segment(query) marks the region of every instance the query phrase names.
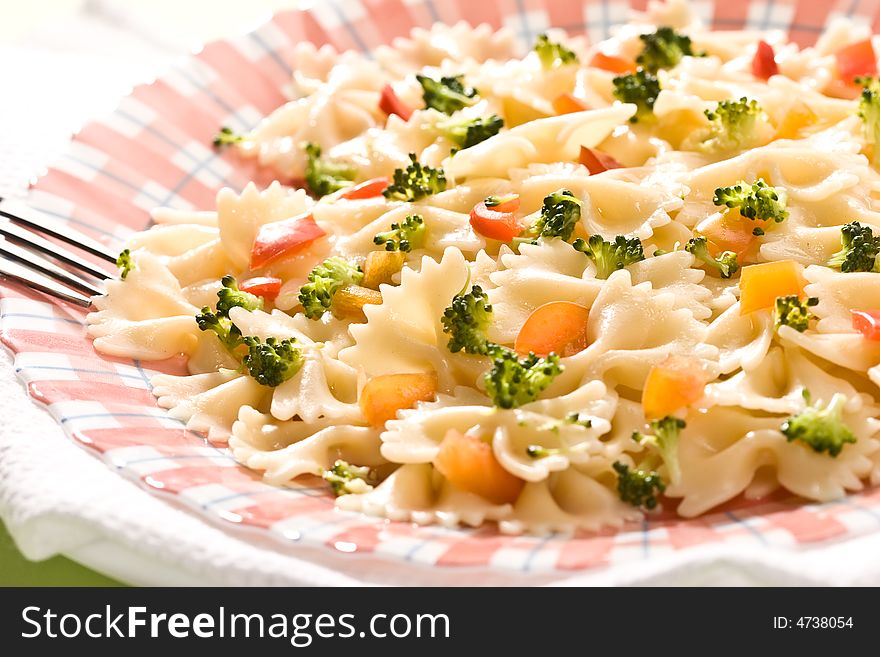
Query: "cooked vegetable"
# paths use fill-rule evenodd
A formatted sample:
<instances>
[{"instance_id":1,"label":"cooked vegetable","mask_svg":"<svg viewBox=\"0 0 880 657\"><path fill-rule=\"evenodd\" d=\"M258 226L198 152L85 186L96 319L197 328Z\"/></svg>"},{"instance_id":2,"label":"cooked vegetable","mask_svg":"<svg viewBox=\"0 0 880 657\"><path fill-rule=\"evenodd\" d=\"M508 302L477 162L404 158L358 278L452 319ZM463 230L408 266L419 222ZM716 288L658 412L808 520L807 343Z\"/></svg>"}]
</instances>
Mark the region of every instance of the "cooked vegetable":
<instances>
[{"instance_id":1,"label":"cooked vegetable","mask_svg":"<svg viewBox=\"0 0 880 657\"><path fill-rule=\"evenodd\" d=\"M241 307L249 311L261 309L263 305L262 299L254 295L240 290L234 277L227 274L221 280L222 287L217 293L216 312L205 306L195 318L200 331L213 331L228 350L232 351L242 344L243 340L241 332L230 320L228 314L233 307Z\"/></svg>"},{"instance_id":2,"label":"cooked vegetable","mask_svg":"<svg viewBox=\"0 0 880 657\"><path fill-rule=\"evenodd\" d=\"M803 296L803 290L804 282L801 274L802 266L792 260L783 260L747 266L742 269L740 280L740 311L742 315L759 310L773 308L777 298L791 295L799 297Z\"/></svg>"},{"instance_id":3,"label":"cooked vegetable","mask_svg":"<svg viewBox=\"0 0 880 657\"><path fill-rule=\"evenodd\" d=\"M494 346L489 343L486 334L488 327L492 320L492 307L488 302L488 297L479 285L474 285L468 293L456 295L453 299L451 305L446 308L441 319L444 333L450 336L447 346L450 352L455 353L462 350L469 354L487 355Z\"/></svg>"},{"instance_id":4,"label":"cooked vegetable","mask_svg":"<svg viewBox=\"0 0 880 657\"><path fill-rule=\"evenodd\" d=\"M368 423L375 427L383 427L387 421L396 418L398 410L410 408L418 401L430 401L434 399L437 389L437 376L432 373L405 373L380 375L371 378L362 389L359 400L360 407Z\"/></svg>"},{"instance_id":5,"label":"cooked vegetable","mask_svg":"<svg viewBox=\"0 0 880 657\"><path fill-rule=\"evenodd\" d=\"M840 79L847 83L857 82L857 78L876 75L878 71L876 56L871 37L840 48L835 54L838 75Z\"/></svg>"},{"instance_id":6,"label":"cooked vegetable","mask_svg":"<svg viewBox=\"0 0 880 657\"><path fill-rule=\"evenodd\" d=\"M305 177L305 181L310 191L317 197L321 197L352 185L357 173L356 169L348 164L338 163L321 157L322 149L318 144L308 143L304 146L307 157L307 163Z\"/></svg>"},{"instance_id":7,"label":"cooked vegetable","mask_svg":"<svg viewBox=\"0 0 880 657\"><path fill-rule=\"evenodd\" d=\"M202 331L211 331L216 335L226 349L232 352L243 343L243 338L240 331L227 316L214 312L206 305L195 317L198 328Z\"/></svg>"},{"instance_id":8,"label":"cooked vegetable","mask_svg":"<svg viewBox=\"0 0 880 657\"><path fill-rule=\"evenodd\" d=\"M360 320L365 320L364 305L378 305L382 303L382 296L380 292L360 285L345 285L337 290L332 299L332 312L334 316L341 318Z\"/></svg>"},{"instance_id":9,"label":"cooked vegetable","mask_svg":"<svg viewBox=\"0 0 880 657\"><path fill-rule=\"evenodd\" d=\"M441 77L439 81L423 75L415 75L423 90L423 97L426 108L432 108L448 115L463 108L474 104L478 93L476 89L465 87L463 81L464 75Z\"/></svg>"},{"instance_id":10,"label":"cooked vegetable","mask_svg":"<svg viewBox=\"0 0 880 657\"><path fill-rule=\"evenodd\" d=\"M737 261L737 254L731 251L724 251L716 257L712 256L709 251L707 238L704 236L689 239L684 249L706 265L718 271L721 278L725 279L729 278L740 269Z\"/></svg>"},{"instance_id":11,"label":"cooked vegetable","mask_svg":"<svg viewBox=\"0 0 880 657\"><path fill-rule=\"evenodd\" d=\"M642 241L636 237L628 238L619 235L615 237L614 241L609 242L604 240L601 235L593 234L588 240L578 239L573 243L574 248L582 252L595 262L597 279L607 279L612 273L629 265L645 259Z\"/></svg>"},{"instance_id":12,"label":"cooked vegetable","mask_svg":"<svg viewBox=\"0 0 880 657\"><path fill-rule=\"evenodd\" d=\"M574 64L578 63L578 58L575 52L566 47L564 44L550 41L549 37L545 33L538 36L535 46L532 48L537 54L543 67L547 69L557 68L567 64Z\"/></svg>"},{"instance_id":13,"label":"cooked vegetable","mask_svg":"<svg viewBox=\"0 0 880 657\"><path fill-rule=\"evenodd\" d=\"M723 100L719 102L714 110L705 110L704 113L711 124L709 136L701 143L701 148L709 152L726 152L745 149L759 145L764 139L759 128L759 124L762 120L767 128L766 116L757 101L743 97L738 100Z\"/></svg>"},{"instance_id":14,"label":"cooked vegetable","mask_svg":"<svg viewBox=\"0 0 880 657\"><path fill-rule=\"evenodd\" d=\"M645 382L642 397L643 410L646 418L653 419L664 417L690 405L702 398L707 381L707 377L699 361L693 358L672 354L660 363L652 366Z\"/></svg>"},{"instance_id":15,"label":"cooked vegetable","mask_svg":"<svg viewBox=\"0 0 880 657\"><path fill-rule=\"evenodd\" d=\"M276 260L292 255L308 247L314 241L326 235L325 231L318 226L310 212L281 221L265 224L260 227L251 250L250 261L250 270L261 268Z\"/></svg>"},{"instance_id":16,"label":"cooked vegetable","mask_svg":"<svg viewBox=\"0 0 880 657\"><path fill-rule=\"evenodd\" d=\"M742 261L744 255L750 248L754 241L756 235L754 226L756 222L743 217L737 212L720 212L712 215L699 223L695 228L695 233L706 237L709 253L714 256L727 251L737 254L738 262Z\"/></svg>"},{"instance_id":17,"label":"cooked vegetable","mask_svg":"<svg viewBox=\"0 0 880 657\"><path fill-rule=\"evenodd\" d=\"M399 116L402 120L407 121L410 119L414 109L407 106L397 95L393 88L390 84L386 84L383 88L381 93L379 106L382 111L389 115L393 114Z\"/></svg>"},{"instance_id":18,"label":"cooked vegetable","mask_svg":"<svg viewBox=\"0 0 880 657\"><path fill-rule=\"evenodd\" d=\"M341 194L341 198L348 200L358 200L379 197L388 186L389 182L388 177L379 177L362 182L347 189Z\"/></svg>"},{"instance_id":19,"label":"cooked vegetable","mask_svg":"<svg viewBox=\"0 0 880 657\"><path fill-rule=\"evenodd\" d=\"M497 134L504 125L503 119L495 114L485 117L479 117L472 119L450 119L438 123L438 128L445 137L457 145L459 149L467 149Z\"/></svg>"},{"instance_id":20,"label":"cooked vegetable","mask_svg":"<svg viewBox=\"0 0 880 657\"><path fill-rule=\"evenodd\" d=\"M275 337L270 337L263 341L259 338L249 336L242 339L248 350L243 359L243 364L252 378L262 385L270 387L277 387L294 376L302 367L304 361L301 351L295 346L296 340L292 338L278 341Z\"/></svg>"},{"instance_id":21,"label":"cooked vegetable","mask_svg":"<svg viewBox=\"0 0 880 657\"><path fill-rule=\"evenodd\" d=\"M781 427L781 431L789 442L799 440L819 453L825 453L833 457L838 456L846 443L856 443L856 437L843 420L843 411L847 401L846 395L835 393L826 407L819 401L813 406L808 390L804 389L804 397L808 405L805 410L788 418Z\"/></svg>"},{"instance_id":22,"label":"cooked vegetable","mask_svg":"<svg viewBox=\"0 0 880 657\"><path fill-rule=\"evenodd\" d=\"M347 285L359 285L363 279L363 273L360 267L355 263L338 256L334 256L327 259L312 270L308 276L308 283L301 287L299 295L299 300L303 307L305 316L311 319L319 319L326 311L330 309L333 297L340 288Z\"/></svg>"},{"instance_id":23,"label":"cooked vegetable","mask_svg":"<svg viewBox=\"0 0 880 657\"><path fill-rule=\"evenodd\" d=\"M587 327L590 311L587 307L569 301L558 301L544 304L531 313L517 335L514 347L515 351L521 354L532 352L539 356L546 356L553 352L563 357L569 357L588 347Z\"/></svg>"},{"instance_id":24,"label":"cooked vegetable","mask_svg":"<svg viewBox=\"0 0 880 657\"><path fill-rule=\"evenodd\" d=\"M493 368L484 375L485 390L495 406L506 409L515 408L535 400L552 382L554 378L562 372L564 368L559 362L559 357L554 353L542 358L532 354L520 359L515 352L504 348L492 349Z\"/></svg>"},{"instance_id":25,"label":"cooked vegetable","mask_svg":"<svg viewBox=\"0 0 880 657\"><path fill-rule=\"evenodd\" d=\"M214 138L212 142L213 146L218 149L223 147L230 146L240 143L244 140L244 136L236 133L230 128L225 126L220 128L219 132Z\"/></svg>"},{"instance_id":26,"label":"cooked vegetable","mask_svg":"<svg viewBox=\"0 0 880 657\"><path fill-rule=\"evenodd\" d=\"M612 466L618 476L617 490L621 500L636 507L643 507L649 510L654 509L657 505L657 496L665 491L665 484L657 473L651 470L632 468L619 461L615 461Z\"/></svg>"},{"instance_id":27,"label":"cooked vegetable","mask_svg":"<svg viewBox=\"0 0 880 657\"><path fill-rule=\"evenodd\" d=\"M802 131L817 122L818 118L816 114L802 101L796 100L784 115L783 119L779 122L774 139L799 139L803 137Z\"/></svg>"},{"instance_id":28,"label":"cooked vegetable","mask_svg":"<svg viewBox=\"0 0 880 657\"><path fill-rule=\"evenodd\" d=\"M561 115L583 111L591 108L582 100L575 97L569 93L563 93L553 99L552 104L554 111L557 115Z\"/></svg>"},{"instance_id":29,"label":"cooked vegetable","mask_svg":"<svg viewBox=\"0 0 880 657\"><path fill-rule=\"evenodd\" d=\"M787 198L785 191L768 185L761 178L750 185L743 180L733 186L716 189L712 200L716 206L724 206L737 209L742 216L754 220L773 221L779 223L785 220L789 214L786 208Z\"/></svg>"},{"instance_id":30,"label":"cooked vegetable","mask_svg":"<svg viewBox=\"0 0 880 657\"><path fill-rule=\"evenodd\" d=\"M336 460L332 468L322 473L322 478L330 484L331 488L336 496L348 494L361 494L369 491L373 487L367 482L371 477L370 468L365 466L354 466L343 460Z\"/></svg>"},{"instance_id":31,"label":"cooked vegetable","mask_svg":"<svg viewBox=\"0 0 880 657\"><path fill-rule=\"evenodd\" d=\"M549 448L539 445L530 445L526 447L526 455L533 459L542 459L554 455L559 454L561 450L554 448Z\"/></svg>"},{"instance_id":32,"label":"cooked vegetable","mask_svg":"<svg viewBox=\"0 0 880 657\"><path fill-rule=\"evenodd\" d=\"M623 165L609 155L598 150L582 146L581 145L579 155L579 163L585 166L588 170L591 176L612 169L621 168Z\"/></svg>"},{"instance_id":33,"label":"cooked vegetable","mask_svg":"<svg viewBox=\"0 0 880 657\"><path fill-rule=\"evenodd\" d=\"M859 102L858 116L862 119L864 136L867 143L872 146L872 161L875 166L880 165L880 116L880 80L874 77L867 77L856 80L863 86Z\"/></svg>"},{"instance_id":34,"label":"cooked vegetable","mask_svg":"<svg viewBox=\"0 0 880 657\"><path fill-rule=\"evenodd\" d=\"M636 63L651 73L655 73L661 69L670 69L678 65L684 56L695 56L690 37L677 33L670 27L660 27L653 33L643 34L639 37L644 45L642 52L636 59Z\"/></svg>"},{"instance_id":35,"label":"cooked vegetable","mask_svg":"<svg viewBox=\"0 0 880 657\"><path fill-rule=\"evenodd\" d=\"M600 69L619 74L634 73L638 65L632 60L617 56L604 54L606 53L597 52L590 61L589 66Z\"/></svg>"},{"instance_id":36,"label":"cooked vegetable","mask_svg":"<svg viewBox=\"0 0 880 657\"><path fill-rule=\"evenodd\" d=\"M367 254L363 268L364 272L364 277L361 283L363 286L374 290L378 290L380 284L391 284L393 275L401 270L406 258L405 254L399 251L374 251Z\"/></svg>"},{"instance_id":37,"label":"cooked vegetable","mask_svg":"<svg viewBox=\"0 0 880 657\"><path fill-rule=\"evenodd\" d=\"M116 265L120 270L120 279L125 280L129 274L136 266L134 261L132 258L130 249L126 248L120 252L116 260Z\"/></svg>"},{"instance_id":38,"label":"cooked vegetable","mask_svg":"<svg viewBox=\"0 0 880 657\"><path fill-rule=\"evenodd\" d=\"M777 329L782 326L788 326L799 332L804 332L808 328L810 320L815 316L809 311L809 307L817 306L819 299L813 296L802 301L798 296L792 295L777 297L775 304L775 324Z\"/></svg>"},{"instance_id":39,"label":"cooked vegetable","mask_svg":"<svg viewBox=\"0 0 880 657\"><path fill-rule=\"evenodd\" d=\"M852 328L862 334L867 340L880 341L880 310L851 310L851 314Z\"/></svg>"},{"instance_id":40,"label":"cooked vegetable","mask_svg":"<svg viewBox=\"0 0 880 657\"><path fill-rule=\"evenodd\" d=\"M760 40L757 45L756 51L752 61L752 72L755 77L762 80L767 80L772 76L778 74L779 70L775 59L775 55L773 47L765 41Z\"/></svg>"},{"instance_id":41,"label":"cooked vegetable","mask_svg":"<svg viewBox=\"0 0 880 657\"><path fill-rule=\"evenodd\" d=\"M520 199L518 195L512 194L504 197L491 196L474 206L470 214L470 223L475 232L485 237L508 243L522 231L522 227L515 214L520 206Z\"/></svg>"},{"instance_id":42,"label":"cooked vegetable","mask_svg":"<svg viewBox=\"0 0 880 657\"><path fill-rule=\"evenodd\" d=\"M241 291L269 300L274 300L280 291L282 283L280 278L268 276L250 278L242 282L239 287Z\"/></svg>"},{"instance_id":43,"label":"cooked vegetable","mask_svg":"<svg viewBox=\"0 0 880 657\"><path fill-rule=\"evenodd\" d=\"M414 153L409 153L411 162L406 169L395 169L393 176L393 181L385 190L383 194L387 199L413 202L445 190L447 182L443 170L421 165Z\"/></svg>"},{"instance_id":44,"label":"cooked vegetable","mask_svg":"<svg viewBox=\"0 0 880 657\"><path fill-rule=\"evenodd\" d=\"M880 270L880 263L878 263L878 254L880 254L880 237L875 237L871 228L866 225L861 225L858 221L854 221L841 227L841 250L832 255L826 265L844 272L875 272Z\"/></svg>"},{"instance_id":45,"label":"cooked vegetable","mask_svg":"<svg viewBox=\"0 0 880 657\"><path fill-rule=\"evenodd\" d=\"M480 496L495 504L512 504L519 496L526 483L507 471L497 460L490 444L476 437L462 433L454 429L449 429L441 443L433 462L434 467L454 487Z\"/></svg>"},{"instance_id":46,"label":"cooked vegetable","mask_svg":"<svg viewBox=\"0 0 880 657\"><path fill-rule=\"evenodd\" d=\"M653 108L661 89L658 78L642 68L638 68L635 73L618 76L613 79L613 94L615 98L625 103L634 103L637 107L636 114L628 120L633 123L653 118Z\"/></svg>"},{"instance_id":47,"label":"cooked vegetable","mask_svg":"<svg viewBox=\"0 0 880 657\"><path fill-rule=\"evenodd\" d=\"M539 218L532 227L528 229L528 235L533 237L558 238L568 241L581 217L582 202L567 189L561 189L546 196L543 202Z\"/></svg>"},{"instance_id":48,"label":"cooked vegetable","mask_svg":"<svg viewBox=\"0 0 880 657\"><path fill-rule=\"evenodd\" d=\"M669 474L670 481L674 484L680 480L680 467L678 457L678 446L681 430L686 427L686 421L670 415L660 419L652 420L649 425L653 434L645 435L639 432L634 432L633 437L637 442L655 449L665 465Z\"/></svg>"},{"instance_id":49,"label":"cooked vegetable","mask_svg":"<svg viewBox=\"0 0 880 657\"><path fill-rule=\"evenodd\" d=\"M420 215L414 214L406 216L403 222L396 222L391 224L390 230L377 234L373 240L376 245L384 246L385 251L400 251L405 253L422 246L425 238L425 225L424 218Z\"/></svg>"}]
</instances>

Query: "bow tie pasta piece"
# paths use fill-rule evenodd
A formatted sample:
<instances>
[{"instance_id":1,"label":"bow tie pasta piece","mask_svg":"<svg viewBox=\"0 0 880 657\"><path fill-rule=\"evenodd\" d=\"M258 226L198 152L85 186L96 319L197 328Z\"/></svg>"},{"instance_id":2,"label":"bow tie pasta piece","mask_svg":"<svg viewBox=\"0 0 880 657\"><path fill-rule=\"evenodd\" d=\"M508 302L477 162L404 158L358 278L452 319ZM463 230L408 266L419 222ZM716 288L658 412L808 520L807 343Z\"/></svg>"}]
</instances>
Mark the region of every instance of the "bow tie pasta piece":
<instances>
[{"instance_id":1,"label":"bow tie pasta piece","mask_svg":"<svg viewBox=\"0 0 880 657\"><path fill-rule=\"evenodd\" d=\"M748 372L761 364L767 353L773 340L774 320L770 313L761 312L741 314L738 301L711 322L707 329L705 340L707 344L714 346L719 350L719 373L728 374L740 368Z\"/></svg>"},{"instance_id":2,"label":"bow tie pasta piece","mask_svg":"<svg viewBox=\"0 0 880 657\"><path fill-rule=\"evenodd\" d=\"M859 372L866 372L880 363L880 342L865 339L861 334L849 332L845 333L823 333L807 332L801 333L788 326L781 326L778 330L778 336L782 342L795 345L830 363Z\"/></svg>"},{"instance_id":3,"label":"bow tie pasta piece","mask_svg":"<svg viewBox=\"0 0 880 657\"><path fill-rule=\"evenodd\" d=\"M213 227L194 224L173 224L162 226L155 226L148 230L134 235L127 244L130 250L143 249L159 257L162 262L177 279L182 286L186 286L209 279L218 279L232 269L232 263L228 260L220 242L218 230Z\"/></svg>"},{"instance_id":4,"label":"bow tie pasta piece","mask_svg":"<svg viewBox=\"0 0 880 657\"><path fill-rule=\"evenodd\" d=\"M854 272L842 273L826 267L813 265L805 268L804 275L808 282L805 288L805 295L819 299L819 303L810 310L819 318L815 329L822 333L846 333L852 331L852 322L851 311L855 309L861 310L880 309L880 276L872 272Z\"/></svg>"},{"instance_id":5,"label":"bow tie pasta piece","mask_svg":"<svg viewBox=\"0 0 880 657\"><path fill-rule=\"evenodd\" d=\"M648 258L630 266L633 286L648 281L654 290L663 290L675 294L677 308L688 308L697 320L707 320L713 313L709 306L713 297L712 291L701 284L707 276L702 270L693 268L695 258L686 251L674 251L662 255Z\"/></svg>"}]
</instances>

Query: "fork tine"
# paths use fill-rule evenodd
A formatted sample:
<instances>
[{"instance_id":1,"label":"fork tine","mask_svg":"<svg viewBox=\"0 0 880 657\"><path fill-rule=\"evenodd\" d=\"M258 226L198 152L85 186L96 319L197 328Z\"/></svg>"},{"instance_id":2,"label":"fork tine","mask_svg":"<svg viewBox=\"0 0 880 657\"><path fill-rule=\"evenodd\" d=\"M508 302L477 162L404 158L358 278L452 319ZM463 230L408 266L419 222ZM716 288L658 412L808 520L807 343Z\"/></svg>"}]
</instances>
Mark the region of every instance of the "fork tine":
<instances>
[{"instance_id":1,"label":"fork tine","mask_svg":"<svg viewBox=\"0 0 880 657\"><path fill-rule=\"evenodd\" d=\"M35 253L5 240L0 240L0 253L8 259L13 260L39 272L57 281L74 288L89 295L103 294L103 290L98 286L71 273L47 259Z\"/></svg>"},{"instance_id":2,"label":"fork tine","mask_svg":"<svg viewBox=\"0 0 880 657\"><path fill-rule=\"evenodd\" d=\"M27 268L17 263L0 257L0 275L19 282L26 286L40 291L52 296L88 309L92 304L88 297L61 285L48 277Z\"/></svg>"},{"instance_id":3,"label":"fork tine","mask_svg":"<svg viewBox=\"0 0 880 657\"><path fill-rule=\"evenodd\" d=\"M112 277L110 273L61 246L45 239L28 230L14 224L6 218L0 221L0 233L7 237L11 241L35 249L99 279L105 280Z\"/></svg>"},{"instance_id":4,"label":"fork tine","mask_svg":"<svg viewBox=\"0 0 880 657\"><path fill-rule=\"evenodd\" d=\"M4 199L0 205L0 214L16 223L56 238L74 246L114 264L118 255L101 243L67 225L62 225L54 219L36 211L19 202Z\"/></svg>"}]
</instances>

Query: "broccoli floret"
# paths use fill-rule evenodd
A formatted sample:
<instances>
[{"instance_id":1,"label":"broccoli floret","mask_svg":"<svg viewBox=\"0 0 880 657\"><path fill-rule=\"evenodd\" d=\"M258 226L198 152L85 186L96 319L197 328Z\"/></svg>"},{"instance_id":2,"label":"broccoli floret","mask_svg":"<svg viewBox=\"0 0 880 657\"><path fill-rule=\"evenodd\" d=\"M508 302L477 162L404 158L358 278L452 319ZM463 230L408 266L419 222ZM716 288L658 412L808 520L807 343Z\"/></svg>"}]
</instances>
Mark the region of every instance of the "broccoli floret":
<instances>
[{"instance_id":1,"label":"broccoli floret","mask_svg":"<svg viewBox=\"0 0 880 657\"><path fill-rule=\"evenodd\" d=\"M575 52L569 49L563 44L550 41L546 34L542 34L538 36L535 46L533 49L537 54L544 69L549 69L556 68L568 64L574 64L578 63L578 58Z\"/></svg>"},{"instance_id":2,"label":"broccoli floret","mask_svg":"<svg viewBox=\"0 0 880 657\"><path fill-rule=\"evenodd\" d=\"M868 144L873 145L872 160L876 167L880 162L880 115L880 80L872 77L866 77L855 80L864 87L859 102L858 116L862 119L865 139Z\"/></svg>"},{"instance_id":3,"label":"broccoli floret","mask_svg":"<svg viewBox=\"0 0 880 657\"><path fill-rule=\"evenodd\" d=\"M234 277L230 275L226 275L221 280L222 288L217 292L218 300L216 305L217 313L223 316L228 317L229 310L234 307L241 307L249 311L262 309L263 305L263 299L253 294L246 292L240 290Z\"/></svg>"},{"instance_id":4,"label":"broccoli floret","mask_svg":"<svg viewBox=\"0 0 880 657\"><path fill-rule=\"evenodd\" d=\"M375 245L384 245L385 251L394 251L409 252L414 248L418 248L423 244L426 230L423 217L419 215L409 215L401 222L392 223L390 230L375 235L374 240Z\"/></svg>"},{"instance_id":5,"label":"broccoli floret","mask_svg":"<svg viewBox=\"0 0 880 657\"><path fill-rule=\"evenodd\" d=\"M815 297L811 297L802 301L797 295L777 297L775 304L775 315L776 319L775 324L777 329L783 325L789 326L799 332L804 332L808 327L810 320L815 317L807 308L815 306L819 303L819 299Z\"/></svg>"},{"instance_id":6,"label":"broccoli floret","mask_svg":"<svg viewBox=\"0 0 880 657\"><path fill-rule=\"evenodd\" d=\"M653 73L661 69L667 69L674 68L684 56L695 56L690 37L676 33L671 27L660 27L653 33L643 34L639 37L644 45L642 52L636 59L636 63Z\"/></svg>"},{"instance_id":7,"label":"broccoli floret","mask_svg":"<svg viewBox=\"0 0 880 657\"><path fill-rule=\"evenodd\" d=\"M367 483L371 475L370 468L365 466L354 466L343 460L337 460L332 468L324 471L322 475L323 479L329 483L335 495L354 494L362 494L372 489L371 485Z\"/></svg>"},{"instance_id":8,"label":"broccoli floret","mask_svg":"<svg viewBox=\"0 0 880 657\"><path fill-rule=\"evenodd\" d=\"M312 143L307 143L304 148L308 159L306 168L305 181L311 193L319 198L352 185L357 173L356 169L350 165L334 162L321 157L322 150L319 145Z\"/></svg>"},{"instance_id":9,"label":"broccoli floret","mask_svg":"<svg viewBox=\"0 0 880 657\"><path fill-rule=\"evenodd\" d=\"M719 272L721 278L728 279L739 270L739 266L737 262L737 255L731 251L724 251L716 258L709 253L707 237L701 236L689 240L685 246L685 250L707 265L716 268Z\"/></svg>"},{"instance_id":10,"label":"broccoli floret","mask_svg":"<svg viewBox=\"0 0 880 657\"><path fill-rule=\"evenodd\" d=\"M868 226L862 226L858 221L854 221L841 227L841 241L842 249L834 254L828 261L827 266L839 269L843 272L873 272L878 271L877 257L880 252L880 237L874 237L872 229Z\"/></svg>"},{"instance_id":11,"label":"broccoli floret","mask_svg":"<svg viewBox=\"0 0 880 657\"><path fill-rule=\"evenodd\" d=\"M447 182L443 170L421 165L413 152L408 155L412 163L405 169L395 169L393 176L393 181L385 190L383 194L387 199L413 202L445 190Z\"/></svg>"},{"instance_id":12,"label":"broccoli floret","mask_svg":"<svg viewBox=\"0 0 880 657\"><path fill-rule=\"evenodd\" d=\"M750 185L744 181L740 181L734 186L716 189L712 200L716 206L725 206L729 208L737 208L742 216L754 220L772 220L778 223L783 222L789 214L786 208L787 198L786 191L767 185L763 179L759 179Z\"/></svg>"},{"instance_id":13,"label":"broccoli floret","mask_svg":"<svg viewBox=\"0 0 880 657\"><path fill-rule=\"evenodd\" d=\"M539 237L552 238L557 237L565 241L569 240L581 216L582 202L567 189L561 189L548 195L544 199L539 218L527 231L528 235L535 238Z\"/></svg>"},{"instance_id":14,"label":"broccoli floret","mask_svg":"<svg viewBox=\"0 0 880 657\"><path fill-rule=\"evenodd\" d=\"M686 426L686 421L672 416L666 416L661 419L651 421L649 425L654 434L646 435L639 432L634 432L633 437L639 443L653 447L658 453L668 470L670 480L674 483L678 482L680 477L680 469L677 452L680 433Z\"/></svg>"},{"instance_id":15,"label":"broccoli floret","mask_svg":"<svg viewBox=\"0 0 880 657\"><path fill-rule=\"evenodd\" d=\"M423 97L426 108L431 108L449 115L463 108L474 104L478 91L473 88L465 87L463 82L464 76L462 75L443 77L438 81L423 75L415 76L423 88Z\"/></svg>"},{"instance_id":16,"label":"broccoli floret","mask_svg":"<svg viewBox=\"0 0 880 657\"><path fill-rule=\"evenodd\" d=\"M437 124L439 128L445 137L457 145L459 149L466 149L482 142L498 133L504 124L503 119L497 115L493 114L488 117L480 117L473 119L450 119Z\"/></svg>"},{"instance_id":17,"label":"broccoli floret","mask_svg":"<svg viewBox=\"0 0 880 657\"><path fill-rule=\"evenodd\" d=\"M136 267L134 260L132 259L130 249L126 249L122 250L116 260L116 265L120 270L120 279L125 280L130 272Z\"/></svg>"},{"instance_id":18,"label":"broccoli floret","mask_svg":"<svg viewBox=\"0 0 880 657\"><path fill-rule=\"evenodd\" d=\"M607 279L612 273L629 265L645 259L642 241L636 237L628 238L619 235L611 242L605 241L600 234L594 234L586 241L579 238L572 244L575 249L582 252L594 261L596 268L596 279Z\"/></svg>"},{"instance_id":19,"label":"broccoli floret","mask_svg":"<svg viewBox=\"0 0 880 657\"><path fill-rule=\"evenodd\" d=\"M552 353L545 357L539 357L532 353L521 359L512 350L493 345L494 348L490 350L493 357L493 368L483 376L487 394L495 406L506 409L515 408L535 400L540 393L548 387L555 377L564 370L557 355Z\"/></svg>"},{"instance_id":20,"label":"broccoli floret","mask_svg":"<svg viewBox=\"0 0 880 657\"><path fill-rule=\"evenodd\" d=\"M341 288L347 285L358 285L362 282L364 275L362 268L356 264L338 256L334 256L327 259L312 270L308 276L309 283L302 286L298 298L303 307L305 316L311 319L318 319L330 308L334 294Z\"/></svg>"},{"instance_id":21,"label":"broccoli floret","mask_svg":"<svg viewBox=\"0 0 880 657\"><path fill-rule=\"evenodd\" d=\"M835 457L840 453L846 443L856 443L856 437L843 421L843 409L847 402L846 396L840 393L833 394L829 404L823 408L821 401L812 406L809 393L805 389L804 396L808 405L805 410L788 418L781 427L781 431L789 442L799 440L807 444L815 451L819 453L827 452L830 456Z\"/></svg>"},{"instance_id":22,"label":"broccoli floret","mask_svg":"<svg viewBox=\"0 0 880 657\"><path fill-rule=\"evenodd\" d=\"M661 89L659 79L654 75L639 67L635 73L618 76L613 79L613 94L615 98L625 103L634 103L637 107L636 114L628 120L633 123L653 118L653 108Z\"/></svg>"},{"instance_id":23,"label":"broccoli floret","mask_svg":"<svg viewBox=\"0 0 880 657\"><path fill-rule=\"evenodd\" d=\"M621 500L636 507L644 507L649 510L654 509L657 505L657 495L665 491L666 485L655 471L634 468L632 469L627 465L617 460L612 466L618 476L617 490Z\"/></svg>"},{"instance_id":24,"label":"broccoli floret","mask_svg":"<svg viewBox=\"0 0 880 657\"><path fill-rule=\"evenodd\" d=\"M228 317L215 313L206 305L195 317L199 329L203 331L211 331L215 333L225 347L231 351L237 348L243 341L241 332L231 321Z\"/></svg>"},{"instance_id":25,"label":"broccoli floret","mask_svg":"<svg viewBox=\"0 0 880 657\"><path fill-rule=\"evenodd\" d=\"M240 134L236 134L231 128L225 126L220 129L218 133L213 139L212 143L215 148L220 148L234 145L240 143L244 140L244 136Z\"/></svg>"},{"instance_id":26,"label":"broccoli floret","mask_svg":"<svg viewBox=\"0 0 880 657\"><path fill-rule=\"evenodd\" d=\"M242 361L250 376L263 386L276 387L293 377L301 368L304 362L301 351L295 345L296 340L292 338L281 340L271 337L267 338L264 342L257 337L248 337L242 339L249 351L244 356Z\"/></svg>"},{"instance_id":27,"label":"broccoli floret","mask_svg":"<svg viewBox=\"0 0 880 657\"><path fill-rule=\"evenodd\" d=\"M456 295L453 299L451 305L445 309L441 322L443 326L443 331L450 336L447 346L450 352L455 353L462 350L469 354L487 355L494 345L488 342L486 335L487 329L492 319L493 308L488 302L488 296L479 285L474 285L468 293Z\"/></svg>"},{"instance_id":28,"label":"broccoli floret","mask_svg":"<svg viewBox=\"0 0 880 657\"><path fill-rule=\"evenodd\" d=\"M720 101L714 110L704 110L705 115L711 123L711 135L703 142L702 147L709 151L731 151L745 148L755 143L758 123L764 112L756 101L743 97L739 100L728 100Z\"/></svg>"}]
</instances>

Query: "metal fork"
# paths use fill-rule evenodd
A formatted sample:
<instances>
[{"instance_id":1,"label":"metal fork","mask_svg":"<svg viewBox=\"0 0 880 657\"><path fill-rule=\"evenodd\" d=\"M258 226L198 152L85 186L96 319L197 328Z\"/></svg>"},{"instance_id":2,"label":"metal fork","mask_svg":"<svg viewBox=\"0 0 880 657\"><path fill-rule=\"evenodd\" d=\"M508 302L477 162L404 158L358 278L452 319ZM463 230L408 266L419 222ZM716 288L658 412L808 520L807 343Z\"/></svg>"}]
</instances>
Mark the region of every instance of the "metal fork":
<instances>
[{"instance_id":1,"label":"metal fork","mask_svg":"<svg viewBox=\"0 0 880 657\"><path fill-rule=\"evenodd\" d=\"M118 255L99 242L51 217L38 212L19 202L0 199L0 276L21 283L30 288L85 308L92 306L91 297L104 293L102 282L115 277L115 273L84 258L79 254L45 237L53 238L114 265Z\"/></svg>"}]
</instances>

